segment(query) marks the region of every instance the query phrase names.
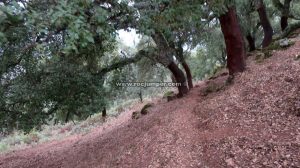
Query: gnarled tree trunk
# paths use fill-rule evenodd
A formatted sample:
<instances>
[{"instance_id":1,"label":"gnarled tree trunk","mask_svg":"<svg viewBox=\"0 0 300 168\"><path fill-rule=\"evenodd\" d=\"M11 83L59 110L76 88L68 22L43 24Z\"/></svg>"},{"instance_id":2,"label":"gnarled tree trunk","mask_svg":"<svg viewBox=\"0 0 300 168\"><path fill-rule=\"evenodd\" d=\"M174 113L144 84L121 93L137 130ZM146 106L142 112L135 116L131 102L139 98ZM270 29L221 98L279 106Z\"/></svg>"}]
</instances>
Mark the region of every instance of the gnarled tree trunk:
<instances>
[{"instance_id":1,"label":"gnarled tree trunk","mask_svg":"<svg viewBox=\"0 0 300 168\"><path fill-rule=\"evenodd\" d=\"M188 64L187 64L185 60L184 59L181 63L186 73L187 80L189 89L192 89L193 88L193 84L191 71Z\"/></svg>"},{"instance_id":2,"label":"gnarled tree trunk","mask_svg":"<svg viewBox=\"0 0 300 168\"><path fill-rule=\"evenodd\" d=\"M285 0L283 6L282 10L281 11L282 16L281 17L281 28L283 32L288 26L288 20L290 13L290 4L292 0Z\"/></svg>"},{"instance_id":3,"label":"gnarled tree trunk","mask_svg":"<svg viewBox=\"0 0 300 168\"><path fill-rule=\"evenodd\" d=\"M219 18L221 25L221 27L225 40L227 55L227 66L229 70L229 74L232 75L235 73L244 71L245 67L245 57L246 53L245 51L243 38L236 14L236 12L235 7L229 7L228 12L221 16Z\"/></svg>"},{"instance_id":4,"label":"gnarled tree trunk","mask_svg":"<svg viewBox=\"0 0 300 168\"><path fill-rule=\"evenodd\" d=\"M292 32L300 28L300 22L295 22L297 23L289 24L289 25L282 33L280 36L275 39L275 40L279 40L279 39L288 37Z\"/></svg>"},{"instance_id":5,"label":"gnarled tree trunk","mask_svg":"<svg viewBox=\"0 0 300 168\"><path fill-rule=\"evenodd\" d=\"M184 74L174 62L172 62L167 66L168 68L172 73L175 78L177 83L180 83L180 86L178 86L178 92L179 90L178 97L184 97L182 96L188 93L188 89L186 85L186 79Z\"/></svg>"},{"instance_id":6,"label":"gnarled tree trunk","mask_svg":"<svg viewBox=\"0 0 300 168\"><path fill-rule=\"evenodd\" d=\"M175 78L177 83L180 83L180 86L178 86L178 97L183 97L183 95L188 93L188 88L186 84L186 78L184 74L181 69L177 66L173 60L173 56L174 54L172 50L170 48L167 42L161 33L155 33L152 37L154 40L156 44L159 51L159 53L157 56L156 61L167 67L171 72Z\"/></svg>"},{"instance_id":7,"label":"gnarled tree trunk","mask_svg":"<svg viewBox=\"0 0 300 168\"><path fill-rule=\"evenodd\" d=\"M257 9L259 16L261 24L263 28L264 34L264 38L262 43L262 47L264 48L270 45L271 41L272 43L273 30L269 21L266 11L265 6L262 0L259 0L258 6Z\"/></svg>"},{"instance_id":8,"label":"gnarled tree trunk","mask_svg":"<svg viewBox=\"0 0 300 168\"><path fill-rule=\"evenodd\" d=\"M189 89L192 89L193 88L193 84L191 71L189 67L189 66L185 60L184 56L183 47L182 48L183 43L180 40L176 45L178 46L175 46L175 43L171 43L173 44L171 45L176 52L176 58L179 60L185 71L187 79Z\"/></svg>"},{"instance_id":9,"label":"gnarled tree trunk","mask_svg":"<svg viewBox=\"0 0 300 168\"><path fill-rule=\"evenodd\" d=\"M281 13L281 18L280 22L281 26L281 30L284 31L288 26L288 19L290 16L290 5L292 0L284 0L284 1L283 5L280 1L281 0L272 0L273 4Z\"/></svg>"}]
</instances>

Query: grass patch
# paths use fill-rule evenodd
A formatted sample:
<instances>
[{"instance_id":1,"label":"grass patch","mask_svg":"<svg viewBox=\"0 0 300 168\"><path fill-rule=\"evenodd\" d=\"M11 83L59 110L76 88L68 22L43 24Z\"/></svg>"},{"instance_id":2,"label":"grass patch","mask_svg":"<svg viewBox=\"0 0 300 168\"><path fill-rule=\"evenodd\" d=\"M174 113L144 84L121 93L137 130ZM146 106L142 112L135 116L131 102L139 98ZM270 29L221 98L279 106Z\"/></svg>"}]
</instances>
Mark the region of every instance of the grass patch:
<instances>
[{"instance_id":1,"label":"grass patch","mask_svg":"<svg viewBox=\"0 0 300 168\"><path fill-rule=\"evenodd\" d=\"M170 96L174 96L175 95L174 91L168 91L164 93L163 98L166 98Z\"/></svg>"},{"instance_id":2,"label":"grass patch","mask_svg":"<svg viewBox=\"0 0 300 168\"><path fill-rule=\"evenodd\" d=\"M295 44L295 42L288 39L279 39L281 40L274 41L267 47L264 49L262 50L283 50Z\"/></svg>"},{"instance_id":3,"label":"grass patch","mask_svg":"<svg viewBox=\"0 0 300 168\"><path fill-rule=\"evenodd\" d=\"M0 152L6 152L8 150L9 146L6 144L2 142L0 144Z\"/></svg>"},{"instance_id":4,"label":"grass patch","mask_svg":"<svg viewBox=\"0 0 300 168\"><path fill-rule=\"evenodd\" d=\"M83 121L78 121L66 123L59 123L55 125L51 124L42 126L41 130L38 131L34 129L29 133L27 134L21 131L15 131L9 135L4 137L0 136L0 153L3 153L24 148L30 146L50 141L63 139L71 135L80 134L84 135L88 133L93 129L100 126L108 120L113 119L111 118L118 116L122 112L126 111L134 106L138 103L140 103L138 98L136 99L130 99L115 101L112 106L112 107L107 110L107 114L108 114L107 118L103 118L101 111L91 116ZM162 90L160 90L144 97L145 102L151 101L155 98L163 96L161 95ZM143 107L145 111L153 104L148 103ZM138 111L139 115L141 115L141 111Z\"/></svg>"},{"instance_id":5,"label":"grass patch","mask_svg":"<svg viewBox=\"0 0 300 168\"><path fill-rule=\"evenodd\" d=\"M0 139L0 153L8 152L12 150L16 150L21 149L28 146L35 145L46 142L50 141L63 139L71 135L80 134L84 135L88 133L93 129L101 125L112 117L116 117L122 112L131 107L137 103L139 103L139 99L132 99L120 102L116 102L114 106L108 110L108 117L110 118L105 119L102 117L102 113L100 112L91 116L83 121L78 121L66 123L65 124L59 123L55 125L43 125L40 131L34 129L27 134L21 131L15 131L9 135L6 136ZM149 104L144 106L146 111L149 106ZM145 100L151 100L151 98L145 98Z\"/></svg>"}]
</instances>

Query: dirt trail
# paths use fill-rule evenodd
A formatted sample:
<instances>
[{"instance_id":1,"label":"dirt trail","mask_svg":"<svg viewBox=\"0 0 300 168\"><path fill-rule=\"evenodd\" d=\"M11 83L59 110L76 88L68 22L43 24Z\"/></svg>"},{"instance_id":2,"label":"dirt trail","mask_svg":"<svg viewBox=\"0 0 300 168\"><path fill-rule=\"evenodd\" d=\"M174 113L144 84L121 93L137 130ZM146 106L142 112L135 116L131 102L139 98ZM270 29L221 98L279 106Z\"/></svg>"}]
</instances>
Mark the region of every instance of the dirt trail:
<instances>
[{"instance_id":1,"label":"dirt trail","mask_svg":"<svg viewBox=\"0 0 300 168\"><path fill-rule=\"evenodd\" d=\"M197 153L193 152L194 145L199 140L198 130L196 127L198 122L197 117L193 112L193 108L196 107L200 88L195 88L187 97L169 102L164 102L157 104L151 109L151 113L138 120L130 120L130 113L121 115L119 119L123 121L122 125L117 124L118 119L112 122L116 124L108 123L106 129L101 128L94 130L89 134L85 135L84 137L78 136L71 137L63 141L48 143L36 147L31 149L27 149L11 153L6 156L0 156L0 167L66 167L138 167L159 167L163 166L170 167L193 167L201 164L197 158Z\"/></svg>"},{"instance_id":2,"label":"dirt trail","mask_svg":"<svg viewBox=\"0 0 300 168\"><path fill-rule=\"evenodd\" d=\"M300 45L299 38L295 38L296 44L286 50L274 52L272 57L257 64L253 56L248 58L246 72L237 76L233 84L215 93L211 93L206 96L201 96L202 91L213 82L219 85L224 82L226 76L215 79L209 82L200 82L186 97L169 102L158 102L150 109L150 113L137 120L130 119L131 112L126 112L115 120L109 122L86 135L70 137L62 141L55 141L47 143L28 149L8 153L7 155L0 155L0 168L20 167L29 168L39 167L43 168L94 167L109 168L120 167L125 168L164 167L174 168L197 167L201 168L236 167L300 167L300 124L298 115L300 115L300 61L294 60L295 55L300 53Z\"/></svg>"}]
</instances>

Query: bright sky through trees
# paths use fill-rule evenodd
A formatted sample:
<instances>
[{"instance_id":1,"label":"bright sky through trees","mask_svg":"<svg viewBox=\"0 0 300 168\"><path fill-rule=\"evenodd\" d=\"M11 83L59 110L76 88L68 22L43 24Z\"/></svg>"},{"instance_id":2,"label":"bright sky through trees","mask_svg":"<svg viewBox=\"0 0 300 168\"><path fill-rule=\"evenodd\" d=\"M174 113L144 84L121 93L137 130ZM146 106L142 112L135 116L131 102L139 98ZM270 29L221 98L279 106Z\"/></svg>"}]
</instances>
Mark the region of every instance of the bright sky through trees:
<instances>
[{"instance_id":1,"label":"bright sky through trees","mask_svg":"<svg viewBox=\"0 0 300 168\"><path fill-rule=\"evenodd\" d=\"M130 30L130 32L122 30L120 30L119 32L118 30L119 38L123 44L128 45L126 46L132 47L136 46L140 40L140 38L138 34L137 34L135 30Z\"/></svg>"}]
</instances>

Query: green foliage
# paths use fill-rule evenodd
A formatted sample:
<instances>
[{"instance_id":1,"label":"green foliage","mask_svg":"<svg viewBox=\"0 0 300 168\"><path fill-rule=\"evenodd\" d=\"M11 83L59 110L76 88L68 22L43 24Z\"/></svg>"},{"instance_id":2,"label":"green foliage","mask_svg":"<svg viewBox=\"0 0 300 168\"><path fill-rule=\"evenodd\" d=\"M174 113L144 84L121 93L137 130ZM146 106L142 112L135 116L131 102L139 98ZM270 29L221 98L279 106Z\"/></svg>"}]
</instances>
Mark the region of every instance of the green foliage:
<instances>
[{"instance_id":1,"label":"green foliage","mask_svg":"<svg viewBox=\"0 0 300 168\"><path fill-rule=\"evenodd\" d=\"M162 92L166 88L121 88L116 86L117 82L145 81L150 82L166 81L169 74L165 67L158 65L155 59L158 45L151 38L155 34L161 34L167 43L165 47L171 47L176 56L179 49L184 49L182 58L175 57L178 62L182 59L187 59L195 79L202 79L214 73L219 67L223 67L226 63L225 45L219 23L217 18L228 10L228 7L235 6L240 16L240 22L245 35L250 34L257 38L257 43L261 43L262 29L257 25L258 17L253 10L253 6L247 0L215 0L211 1L197 0L186 1L170 0L157 0L151 1L137 0L133 1L123 0L99 1L87 0L57 1L37 0L25 1L16 0L0 2L0 132L10 132L15 129L19 129L29 132L34 128L39 129L44 124L74 120L82 120L102 110L103 107L115 106L124 100L135 98L141 93L148 95ZM121 29L130 30L132 27L144 37L135 50L120 44L116 40L117 32ZM267 11L274 27L275 33L280 32L278 18L279 14L269 0L265 0ZM128 65L122 62L142 53L143 58L136 65ZM291 8L292 14L297 18L299 9L298 1L293 1ZM190 54L191 50L198 47L196 54ZM143 7L134 7L139 3L147 4Z\"/></svg>"},{"instance_id":2,"label":"green foliage","mask_svg":"<svg viewBox=\"0 0 300 168\"><path fill-rule=\"evenodd\" d=\"M238 0L237 5L237 11L242 31L245 36L250 34L251 35L255 37L257 30L258 32L258 27L257 27L259 22L259 18L252 1L244 0Z\"/></svg>"},{"instance_id":3,"label":"green foliage","mask_svg":"<svg viewBox=\"0 0 300 168\"><path fill-rule=\"evenodd\" d=\"M0 152L4 152L4 151L8 150L8 145L4 143L0 143Z\"/></svg>"},{"instance_id":4,"label":"green foliage","mask_svg":"<svg viewBox=\"0 0 300 168\"><path fill-rule=\"evenodd\" d=\"M216 69L220 67L224 67L226 63L226 56L225 45L223 41L221 40L214 40L217 39L223 38L221 33L219 29L216 30L211 32L207 34L204 42L202 43L206 45L202 47L199 47L196 53L187 59L188 64L189 64L193 75L195 79L203 79L214 74Z\"/></svg>"},{"instance_id":5,"label":"green foliage","mask_svg":"<svg viewBox=\"0 0 300 168\"><path fill-rule=\"evenodd\" d=\"M104 8L99 5L95 5L91 0L57 1L58 2L41 0L19 3L7 1L4 5L0 3L0 34L1 38L0 45L0 73L1 77L0 94L0 119L1 131L8 132L12 131L14 128L21 129L27 132L34 128L40 128L41 124L46 124L53 120L62 122L72 120L80 120L85 119L89 116L102 110L103 106L107 106L107 99L109 96L109 89L104 86L106 78L105 74L99 74L100 70L120 60L118 55L110 54L117 49L115 39L119 24L127 23L131 19L135 17L134 12L126 2L111 1L115 4L108 8ZM130 13L130 16L126 15L123 17L112 18L120 13Z\"/></svg>"},{"instance_id":6,"label":"green foliage","mask_svg":"<svg viewBox=\"0 0 300 168\"><path fill-rule=\"evenodd\" d=\"M231 5L232 2L229 0L216 0L212 1L210 5L212 9L213 12L219 16L225 14L228 10L228 6Z\"/></svg>"},{"instance_id":7,"label":"green foliage","mask_svg":"<svg viewBox=\"0 0 300 168\"><path fill-rule=\"evenodd\" d=\"M164 93L163 98L166 98L170 96L174 96L176 94L172 91L168 91Z\"/></svg>"},{"instance_id":8,"label":"green foliage","mask_svg":"<svg viewBox=\"0 0 300 168\"><path fill-rule=\"evenodd\" d=\"M291 7L290 11L292 15L293 15L295 19L299 20L300 18L300 1L298 0L294 0L290 3L292 3L291 6Z\"/></svg>"},{"instance_id":9,"label":"green foliage","mask_svg":"<svg viewBox=\"0 0 300 168\"><path fill-rule=\"evenodd\" d=\"M105 105L105 92L102 83L101 78L95 80L95 77L84 67L77 64L71 63L69 61L61 60L61 61L33 67L34 63L29 64L28 71L21 75L10 81L11 83L10 89L5 93L6 102L12 102L12 104L6 103L6 109L10 112L1 119L13 122L13 118L20 118L19 128L25 130L29 130L34 127L44 123L50 118L54 117L63 121L66 120L66 115L70 112L69 120L75 117L78 119L85 119L90 115L97 112ZM40 67L41 71L30 71Z\"/></svg>"}]
</instances>

